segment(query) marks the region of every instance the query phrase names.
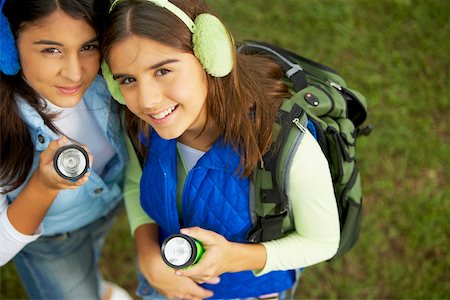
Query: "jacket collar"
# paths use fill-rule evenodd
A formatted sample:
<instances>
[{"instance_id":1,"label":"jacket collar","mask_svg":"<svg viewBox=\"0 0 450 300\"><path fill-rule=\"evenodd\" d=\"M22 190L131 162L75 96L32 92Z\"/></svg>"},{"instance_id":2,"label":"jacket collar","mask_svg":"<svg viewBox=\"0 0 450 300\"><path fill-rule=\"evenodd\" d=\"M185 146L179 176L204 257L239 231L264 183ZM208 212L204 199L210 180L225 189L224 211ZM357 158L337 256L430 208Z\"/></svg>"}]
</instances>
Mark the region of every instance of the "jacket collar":
<instances>
[{"instance_id":1,"label":"jacket collar","mask_svg":"<svg viewBox=\"0 0 450 300\"><path fill-rule=\"evenodd\" d=\"M226 172L235 172L239 166L240 162L240 154L234 150L232 145L225 144L221 136L213 145L200 159L197 163L195 167L203 167L211 169L219 169ZM176 146L176 139L168 140L163 139L153 130L150 134L150 152L158 157L162 160L166 160L167 154L172 153Z\"/></svg>"}]
</instances>

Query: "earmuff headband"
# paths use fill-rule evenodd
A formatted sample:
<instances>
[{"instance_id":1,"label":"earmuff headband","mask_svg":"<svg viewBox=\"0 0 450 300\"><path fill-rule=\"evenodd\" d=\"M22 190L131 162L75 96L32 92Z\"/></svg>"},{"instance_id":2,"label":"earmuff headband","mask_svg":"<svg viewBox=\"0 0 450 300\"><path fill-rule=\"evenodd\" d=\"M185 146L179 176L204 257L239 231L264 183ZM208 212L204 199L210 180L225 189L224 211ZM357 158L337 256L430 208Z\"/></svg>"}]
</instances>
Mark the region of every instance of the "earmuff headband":
<instances>
[{"instance_id":1,"label":"earmuff headband","mask_svg":"<svg viewBox=\"0 0 450 300\"><path fill-rule=\"evenodd\" d=\"M189 29L193 34L195 30L195 25L193 20L183 11L175 5L168 0L146 0L158 6L159 6L168 10L179 18ZM111 5L109 12L111 12L117 4L121 2L123 0L115 0Z\"/></svg>"}]
</instances>

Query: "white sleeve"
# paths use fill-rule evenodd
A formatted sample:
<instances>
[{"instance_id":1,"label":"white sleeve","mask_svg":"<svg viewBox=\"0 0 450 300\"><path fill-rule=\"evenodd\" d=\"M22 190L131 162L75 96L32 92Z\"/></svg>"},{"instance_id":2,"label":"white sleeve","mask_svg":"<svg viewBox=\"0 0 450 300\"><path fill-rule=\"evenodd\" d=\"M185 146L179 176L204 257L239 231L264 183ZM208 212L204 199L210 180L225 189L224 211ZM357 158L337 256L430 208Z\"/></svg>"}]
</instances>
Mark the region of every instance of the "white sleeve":
<instances>
[{"instance_id":1,"label":"white sleeve","mask_svg":"<svg viewBox=\"0 0 450 300\"><path fill-rule=\"evenodd\" d=\"M38 227L34 235L27 235L23 234L16 230L10 222L7 215L8 202L5 194L0 194L0 259L0 267L7 263L29 243L34 241L43 233L42 224Z\"/></svg>"},{"instance_id":2,"label":"white sleeve","mask_svg":"<svg viewBox=\"0 0 450 300\"><path fill-rule=\"evenodd\" d=\"M330 173L327 161L318 144L310 133L307 131L293 159L293 163L289 175L287 191L288 198L291 203L294 217L295 231L282 238L264 243L267 253L266 267L254 274L259 276L275 270L288 270L306 267L330 259L337 252L340 236L339 216Z\"/></svg>"}]
</instances>

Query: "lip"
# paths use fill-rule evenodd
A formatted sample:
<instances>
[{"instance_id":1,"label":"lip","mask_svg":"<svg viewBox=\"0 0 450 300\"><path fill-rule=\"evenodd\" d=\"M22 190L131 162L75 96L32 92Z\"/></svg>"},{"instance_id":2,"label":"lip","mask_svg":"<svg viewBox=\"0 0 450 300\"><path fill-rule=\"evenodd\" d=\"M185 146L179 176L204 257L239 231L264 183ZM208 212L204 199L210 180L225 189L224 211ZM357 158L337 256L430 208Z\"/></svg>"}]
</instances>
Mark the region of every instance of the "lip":
<instances>
[{"instance_id":1,"label":"lip","mask_svg":"<svg viewBox=\"0 0 450 300\"><path fill-rule=\"evenodd\" d=\"M175 107L173 111L162 119L156 119L151 115L156 115L170 108L171 107L164 109L157 111L159 112L146 113L152 124L161 125L168 122L173 116L176 111L177 111L178 105L175 105Z\"/></svg>"},{"instance_id":2,"label":"lip","mask_svg":"<svg viewBox=\"0 0 450 300\"><path fill-rule=\"evenodd\" d=\"M81 89L81 85L77 85L79 86L57 86L57 88L62 94L67 95L71 95L75 94Z\"/></svg>"}]
</instances>

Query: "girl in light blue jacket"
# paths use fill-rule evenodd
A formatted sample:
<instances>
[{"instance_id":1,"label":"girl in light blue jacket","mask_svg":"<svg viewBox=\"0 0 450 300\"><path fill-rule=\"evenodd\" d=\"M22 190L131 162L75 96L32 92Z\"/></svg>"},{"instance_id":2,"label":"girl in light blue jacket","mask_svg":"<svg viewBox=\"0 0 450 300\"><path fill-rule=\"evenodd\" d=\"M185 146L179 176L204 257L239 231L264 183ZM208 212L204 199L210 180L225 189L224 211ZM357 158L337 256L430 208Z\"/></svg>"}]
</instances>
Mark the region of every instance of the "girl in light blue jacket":
<instances>
[{"instance_id":1,"label":"girl in light blue jacket","mask_svg":"<svg viewBox=\"0 0 450 300\"><path fill-rule=\"evenodd\" d=\"M124 171L128 158L118 114L118 106L111 98L103 80L98 74L100 58L98 25L94 20L101 19L99 1L87 0L72 1L53 0L2 1L1 23L1 79L0 120L1 124L0 209L0 266L13 259L30 299L94 299L115 297L122 292L121 299L129 299L128 295L117 286L105 283L101 276L98 265L101 248L106 235L112 226L123 196ZM53 159L58 148L71 142L83 145L89 154L90 171L77 181L71 181L58 176L53 164Z\"/></svg>"}]
</instances>

